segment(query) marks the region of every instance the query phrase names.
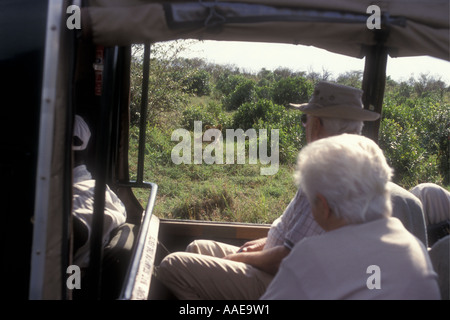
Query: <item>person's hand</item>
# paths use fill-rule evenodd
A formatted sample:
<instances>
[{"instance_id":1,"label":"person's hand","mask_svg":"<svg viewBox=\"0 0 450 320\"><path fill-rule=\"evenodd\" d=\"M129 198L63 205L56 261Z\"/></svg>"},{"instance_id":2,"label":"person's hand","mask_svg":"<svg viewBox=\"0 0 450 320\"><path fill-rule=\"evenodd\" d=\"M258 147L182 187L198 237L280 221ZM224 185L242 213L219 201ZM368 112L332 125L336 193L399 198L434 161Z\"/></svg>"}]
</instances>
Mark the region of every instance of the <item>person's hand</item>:
<instances>
[{"instance_id":1,"label":"person's hand","mask_svg":"<svg viewBox=\"0 0 450 320\"><path fill-rule=\"evenodd\" d=\"M239 253L232 254L226 255L228 256L223 257L223 259L246 263L248 262L248 253L239 252Z\"/></svg>"},{"instance_id":2,"label":"person's hand","mask_svg":"<svg viewBox=\"0 0 450 320\"><path fill-rule=\"evenodd\" d=\"M265 272L270 274L275 275L278 270L282 260L288 255L290 251L286 247L282 246L276 246L266 250L262 250L254 252L242 252L228 255L223 258L225 259L248 264Z\"/></svg>"},{"instance_id":3,"label":"person's hand","mask_svg":"<svg viewBox=\"0 0 450 320\"><path fill-rule=\"evenodd\" d=\"M247 242L242 246L239 248L238 253L241 252L251 252L260 251L264 248L267 238L262 238L260 239L254 240Z\"/></svg>"}]
</instances>

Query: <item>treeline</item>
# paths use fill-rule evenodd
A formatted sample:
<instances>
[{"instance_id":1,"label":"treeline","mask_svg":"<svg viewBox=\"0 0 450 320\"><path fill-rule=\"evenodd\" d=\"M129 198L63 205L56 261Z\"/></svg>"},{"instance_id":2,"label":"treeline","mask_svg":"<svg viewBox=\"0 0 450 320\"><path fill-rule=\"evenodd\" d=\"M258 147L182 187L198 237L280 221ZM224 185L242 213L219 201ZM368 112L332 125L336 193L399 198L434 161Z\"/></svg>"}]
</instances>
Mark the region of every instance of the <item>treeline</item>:
<instances>
[{"instance_id":1,"label":"treeline","mask_svg":"<svg viewBox=\"0 0 450 320\"><path fill-rule=\"evenodd\" d=\"M193 121L202 121L203 125L221 125L224 133L226 128L243 129L253 128L278 129L280 142L280 163L294 164L297 153L306 142L300 120L300 113L288 108L289 102L300 103L307 102L317 82L324 80L361 88L362 71L350 71L335 78L325 70L321 73L309 72L295 72L286 68L280 68L273 71L262 68L258 73L247 73L234 66L213 64L201 59L186 59L177 57L179 52L166 53L156 50L158 54L151 60L148 121L151 129L149 143L157 150L161 150L156 158L163 162L170 163L170 134L161 134L182 127L193 131ZM418 79L411 79L401 82L387 79L380 133L379 143L396 173L395 178L398 183L407 188L421 182L433 182L443 185L449 185L450 89L442 80L422 74ZM132 62L131 89L131 116L132 124L137 124L139 120L141 73L142 68L139 48L135 48Z\"/></svg>"}]
</instances>

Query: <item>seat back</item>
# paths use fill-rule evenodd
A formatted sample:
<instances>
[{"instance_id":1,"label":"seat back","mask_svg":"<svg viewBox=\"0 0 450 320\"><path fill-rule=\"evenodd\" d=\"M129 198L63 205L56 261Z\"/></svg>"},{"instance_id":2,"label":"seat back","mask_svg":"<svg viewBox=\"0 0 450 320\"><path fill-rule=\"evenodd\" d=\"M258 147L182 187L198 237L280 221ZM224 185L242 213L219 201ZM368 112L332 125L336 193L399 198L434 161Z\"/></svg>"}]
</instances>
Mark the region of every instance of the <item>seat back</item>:
<instances>
[{"instance_id":1,"label":"seat back","mask_svg":"<svg viewBox=\"0 0 450 320\"><path fill-rule=\"evenodd\" d=\"M428 244L431 248L439 239L449 235L450 223L450 192L438 185L433 183L421 183L410 190L410 192L416 196L422 203L427 230L428 238Z\"/></svg>"},{"instance_id":2,"label":"seat back","mask_svg":"<svg viewBox=\"0 0 450 320\"><path fill-rule=\"evenodd\" d=\"M450 250L450 234L438 241L433 245L429 251L430 258L434 269L438 275L438 279L441 295L441 299L446 300L450 300L449 294L450 288L449 270Z\"/></svg>"},{"instance_id":3,"label":"seat back","mask_svg":"<svg viewBox=\"0 0 450 320\"><path fill-rule=\"evenodd\" d=\"M390 183L389 186L391 193L392 208L393 210L392 216L401 220L405 228L419 239L427 247L428 245L426 228L422 205L419 199L408 191L393 183Z\"/></svg>"},{"instance_id":4,"label":"seat back","mask_svg":"<svg viewBox=\"0 0 450 320\"><path fill-rule=\"evenodd\" d=\"M137 237L139 226L133 224L125 223L116 229L113 233L109 242L106 246L104 250L102 269L102 291L101 298L105 300L110 300L117 299L121 292L133 251L133 247Z\"/></svg>"}]
</instances>

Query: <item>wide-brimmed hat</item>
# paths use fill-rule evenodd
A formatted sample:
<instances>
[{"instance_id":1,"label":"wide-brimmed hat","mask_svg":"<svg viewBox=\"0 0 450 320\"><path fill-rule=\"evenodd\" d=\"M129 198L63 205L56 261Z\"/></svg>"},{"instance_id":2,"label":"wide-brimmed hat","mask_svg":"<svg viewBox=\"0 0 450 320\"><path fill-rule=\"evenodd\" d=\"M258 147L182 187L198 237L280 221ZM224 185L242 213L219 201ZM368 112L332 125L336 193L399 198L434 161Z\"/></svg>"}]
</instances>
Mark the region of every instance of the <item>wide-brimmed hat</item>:
<instances>
[{"instance_id":1,"label":"wide-brimmed hat","mask_svg":"<svg viewBox=\"0 0 450 320\"><path fill-rule=\"evenodd\" d=\"M328 82L319 82L316 86L309 102L302 104L291 104L289 105L307 114L319 117L323 117L365 121L372 121L377 120L381 115L363 108L362 97L363 91L356 88Z\"/></svg>"},{"instance_id":2,"label":"wide-brimmed hat","mask_svg":"<svg viewBox=\"0 0 450 320\"><path fill-rule=\"evenodd\" d=\"M75 115L75 119L73 131L73 136L78 138L77 141L79 143L74 143L72 146L72 150L79 151L83 150L86 148L91 136L91 132L88 125L87 124L81 116Z\"/></svg>"}]
</instances>

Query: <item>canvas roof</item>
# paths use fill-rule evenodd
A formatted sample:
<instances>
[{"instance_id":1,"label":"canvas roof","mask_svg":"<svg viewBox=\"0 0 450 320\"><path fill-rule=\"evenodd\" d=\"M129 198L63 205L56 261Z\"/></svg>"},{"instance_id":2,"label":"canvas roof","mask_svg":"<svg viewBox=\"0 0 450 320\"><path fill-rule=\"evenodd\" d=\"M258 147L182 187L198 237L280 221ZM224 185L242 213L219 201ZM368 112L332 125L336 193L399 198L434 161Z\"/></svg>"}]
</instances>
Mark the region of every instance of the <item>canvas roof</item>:
<instances>
[{"instance_id":1,"label":"canvas roof","mask_svg":"<svg viewBox=\"0 0 450 320\"><path fill-rule=\"evenodd\" d=\"M367 28L366 22L370 15L366 11L370 5L379 5L383 18L379 34L386 35L385 44L391 57L397 57L427 55L450 61L449 50L449 0L392 0L388 1L358 0L274 0L185 1L117 0L90 0L90 7L83 10L82 27L84 34L92 38L94 43L108 46L182 39L226 40L241 41L276 42L309 45L354 57L363 57L366 48L376 43L374 31Z\"/></svg>"}]
</instances>

